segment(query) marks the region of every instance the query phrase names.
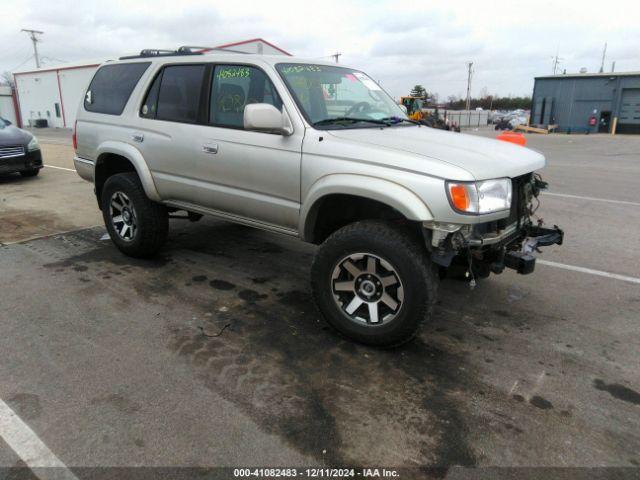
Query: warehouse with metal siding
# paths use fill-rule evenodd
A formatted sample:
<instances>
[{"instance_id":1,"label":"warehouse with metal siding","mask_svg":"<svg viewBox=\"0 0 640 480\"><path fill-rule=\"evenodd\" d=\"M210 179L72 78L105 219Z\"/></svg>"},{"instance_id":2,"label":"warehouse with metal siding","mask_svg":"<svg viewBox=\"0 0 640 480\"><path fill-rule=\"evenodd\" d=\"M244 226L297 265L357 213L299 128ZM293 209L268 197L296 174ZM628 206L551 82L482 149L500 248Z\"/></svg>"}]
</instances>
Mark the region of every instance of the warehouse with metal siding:
<instances>
[{"instance_id":1,"label":"warehouse with metal siding","mask_svg":"<svg viewBox=\"0 0 640 480\"><path fill-rule=\"evenodd\" d=\"M617 133L640 133L640 72L626 72L624 73L570 74L536 77L532 101L531 124L540 126L557 125L560 132L611 133L615 124Z\"/></svg>"}]
</instances>

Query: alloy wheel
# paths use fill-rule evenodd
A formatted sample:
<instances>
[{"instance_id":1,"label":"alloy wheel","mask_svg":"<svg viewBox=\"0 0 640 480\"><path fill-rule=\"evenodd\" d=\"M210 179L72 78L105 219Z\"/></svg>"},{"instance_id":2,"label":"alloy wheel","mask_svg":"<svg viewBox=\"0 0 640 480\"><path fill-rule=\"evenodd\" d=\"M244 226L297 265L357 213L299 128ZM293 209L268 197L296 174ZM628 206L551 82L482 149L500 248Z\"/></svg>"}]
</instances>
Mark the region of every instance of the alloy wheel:
<instances>
[{"instance_id":1,"label":"alloy wheel","mask_svg":"<svg viewBox=\"0 0 640 480\"><path fill-rule=\"evenodd\" d=\"M386 260L378 256L368 253L354 253L340 260L334 268L331 280L331 287L334 299L339 307L345 315L358 324L372 325L382 325L393 320L401 310L404 299L404 288L396 269Z\"/></svg>"},{"instance_id":2,"label":"alloy wheel","mask_svg":"<svg viewBox=\"0 0 640 480\"><path fill-rule=\"evenodd\" d=\"M135 209L131 201L127 195L122 192L118 191L112 195L109 206L111 220L115 231L121 239L128 242L134 240L137 230L137 218Z\"/></svg>"}]
</instances>

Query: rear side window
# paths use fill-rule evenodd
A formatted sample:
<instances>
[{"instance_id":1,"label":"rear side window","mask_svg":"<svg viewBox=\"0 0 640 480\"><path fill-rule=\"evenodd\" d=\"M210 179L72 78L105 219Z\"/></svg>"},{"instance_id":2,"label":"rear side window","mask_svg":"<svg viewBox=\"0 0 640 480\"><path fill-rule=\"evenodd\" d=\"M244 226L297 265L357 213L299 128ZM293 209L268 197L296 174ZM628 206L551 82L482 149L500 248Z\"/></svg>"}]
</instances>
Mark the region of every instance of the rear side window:
<instances>
[{"instance_id":1,"label":"rear side window","mask_svg":"<svg viewBox=\"0 0 640 480\"><path fill-rule=\"evenodd\" d=\"M156 77L152 85L148 91L147 95L140 111L140 115L145 118L155 118L157 111L157 104L161 80L162 80L162 71Z\"/></svg>"},{"instance_id":2,"label":"rear side window","mask_svg":"<svg viewBox=\"0 0 640 480\"><path fill-rule=\"evenodd\" d=\"M145 62L143 63L132 63L109 65L101 67L96 73L93 78L85 96L84 105L85 110L92 112L114 115L120 115L124 108L133 90L143 74L151 63Z\"/></svg>"},{"instance_id":3,"label":"rear side window","mask_svg":"<svg viewBox=\"0 0 640 480\"><path fill-rule=\"evenodd\" d=\"M147 107L147 116L153 116L149 114L155 109L155 119L191 123L197 122L200 105L200 99L205 69L205 65L178 65L165 67L161 75L156 101L153 97L158 77L151 88L142 112L144 117L144 107Z\"/></svg>"}]
</instances>

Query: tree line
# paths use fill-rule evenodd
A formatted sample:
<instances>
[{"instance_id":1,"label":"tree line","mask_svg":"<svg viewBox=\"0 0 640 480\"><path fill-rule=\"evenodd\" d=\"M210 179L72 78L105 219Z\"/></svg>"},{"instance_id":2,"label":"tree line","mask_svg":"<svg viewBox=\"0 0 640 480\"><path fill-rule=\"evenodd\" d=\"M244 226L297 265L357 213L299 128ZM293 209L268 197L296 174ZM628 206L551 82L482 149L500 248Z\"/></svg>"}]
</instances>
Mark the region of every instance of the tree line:
<instances>
[{"instance_id":1,"label":"tree line","mask_svg":"<svg viewBox=\"0 0 640 480\"><path fill-rule=\"evenodd\" d=\"M503 97L496 95L489 95L484 88L479 97L472 97L470 102L472 110L477 108L481 108L485 110L511 110L522 109L526 110L530 109L532 100L530 96L509 96ZM450 109L461 110L466 108L466 98L459 97L454 95L447 97L447 102L440 102L437 93L430 93L421 85L415 85L410 92L410 96L422 97L426 97L429 106L441 106Z\"/></svg>"}]
</instances>

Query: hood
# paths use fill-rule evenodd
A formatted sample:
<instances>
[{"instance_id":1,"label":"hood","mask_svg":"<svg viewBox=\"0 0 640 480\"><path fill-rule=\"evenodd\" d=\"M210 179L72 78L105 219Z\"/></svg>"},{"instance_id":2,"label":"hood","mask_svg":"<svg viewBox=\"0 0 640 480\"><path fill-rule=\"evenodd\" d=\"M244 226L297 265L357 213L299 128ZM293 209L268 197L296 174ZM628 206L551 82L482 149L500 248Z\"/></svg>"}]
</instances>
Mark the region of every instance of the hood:
<instances>
[{"instance_id":1,"label":"hood","mask_svg":"<svg viewBox=\"0 0 640 480\"><path fill-rule=\"evenodd\" d=\"M31 134L12 125L8 126L0 127L0 147L4 146L27 145L30 140L31 140L32 136Z\"/></svg>"},{"instance_id":2,"label":"hood","mask_svg":"<svg viewBox=\"0 0 640 480\"><path fill-rule=\"evenodd\" d=\"M476 136L435 129L423 126L394 126L396 127L332 130L328 133L340 139L413 154L455 166L467 171L477 180L505 177L516 177L543 168L546 162L544 156L532 150L507 142Z\"/></svg>"}]
</instances>

